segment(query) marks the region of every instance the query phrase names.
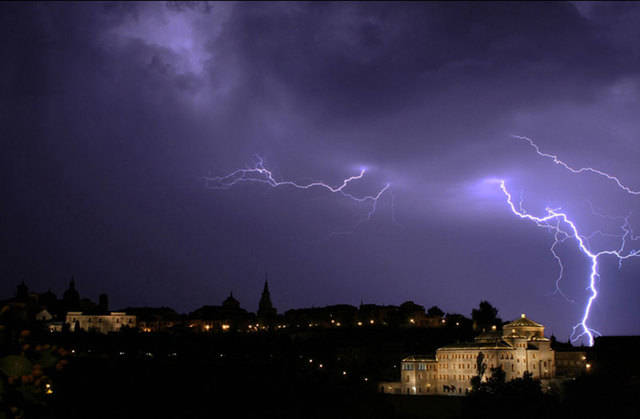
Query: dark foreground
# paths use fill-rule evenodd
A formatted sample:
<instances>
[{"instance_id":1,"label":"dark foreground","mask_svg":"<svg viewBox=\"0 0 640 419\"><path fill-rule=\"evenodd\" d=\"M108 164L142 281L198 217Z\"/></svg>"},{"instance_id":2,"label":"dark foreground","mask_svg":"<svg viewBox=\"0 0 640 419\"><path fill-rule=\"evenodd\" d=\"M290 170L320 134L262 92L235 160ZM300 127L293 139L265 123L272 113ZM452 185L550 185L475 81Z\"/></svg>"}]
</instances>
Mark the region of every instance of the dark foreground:
<instances>
[{"instance_id":1,"label":"dark foreground","mask_svg":"<svg viewBox=\"0 0 640 419\"><path fill-rule=\"evenodd\" d=\"M68 363L51 375L53 393L41 403L24 400L15 385L4 388L1 417L50 418L174 418L178 419L223 417L244 418L505 418L575 417L584 418L640 418L639 386L636 378L622 374L596 374L582 377L568 384L561 394L545 395L530 387L511 388L503 394L464 397L425 397L385 395L376 392L376 381L399 378L399 359L407 352L416 352L415 344L430 350L453 336L431 335L413 331L386 331L382 329L364 332L350 331L271 335L267 334L214 336L198 335L143 335L135 333L110 336L86 335L71 335L49 338L50 344L69 349Z\"/></svg>"}]
</instances>

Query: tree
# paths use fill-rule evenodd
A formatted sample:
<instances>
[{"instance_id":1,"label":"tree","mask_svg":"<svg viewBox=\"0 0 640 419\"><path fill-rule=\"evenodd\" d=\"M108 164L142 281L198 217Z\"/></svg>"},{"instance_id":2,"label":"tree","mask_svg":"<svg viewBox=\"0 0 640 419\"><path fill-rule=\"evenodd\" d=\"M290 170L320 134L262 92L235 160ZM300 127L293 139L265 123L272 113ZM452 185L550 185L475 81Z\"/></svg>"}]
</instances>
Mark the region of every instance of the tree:
<instances>
[{"instance_id":1,"label":"tree","mask_svg":"<svg viewBox=\"0 0 640 419\"><path fill-rule=\"evenodd\" d=\"M474 329L490 329L494 325L501 323L501 319L497 318L498 310L494 307L487 301L481 301L478 309L472 309L472 319L474 323Z\"/></svg>"},{"instance_id":2,"label":"tree","mask_svg":"<svg viewBox=\"0 0 640 419\"><path fill-rule=\"evenodd\" d=\"M444 316L445 313L437 306L432 306L432 307L428 309L427 314L428 316L433 317L440 317Z\"/></svg>"},{"instance_id":3,"label":"tree","mask_svg":"<svg viewBox=\"0 0 640 419\"><path fill-rule=\"evenodd\" d=\"M487 391L494 394L503 392L506 382L506 374L501 366L491 368L491 375L487 382Z\"/></svg>"}]
</instances>

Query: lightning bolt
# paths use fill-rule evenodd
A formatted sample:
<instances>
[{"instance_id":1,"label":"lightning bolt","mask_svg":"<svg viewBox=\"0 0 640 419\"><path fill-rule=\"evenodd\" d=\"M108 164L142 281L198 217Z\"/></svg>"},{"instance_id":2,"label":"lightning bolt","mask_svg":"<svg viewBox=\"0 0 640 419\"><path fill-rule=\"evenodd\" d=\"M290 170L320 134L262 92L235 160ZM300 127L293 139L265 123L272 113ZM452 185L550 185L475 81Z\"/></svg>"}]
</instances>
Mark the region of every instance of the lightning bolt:
<instances>
[{"instance_id":1,"label":"lightning bolt","mask_svg":"<svg viewBox=\"0 0 640 419\"><path fill-rule=\"evenodd\" d=\"M339 186L332 186L326 183L317 181L306 184L301 184L290 180L278 181L274 178L273 173L265 167L264 161L260 156L256 156L257 162L254 167L243 169L238 169L224 176L208 177L204 177L207 187L213 189L227 189L241 182L254 182L266 184L273 188L283 187L287 186L300 189L322 188L327 190L332 193L338 193L354 201L361 203L366 202L370 202L371 206L367 214L366 220L370 220L377 210L377 202L390 187L390 183L386 183L378 192L372 195L357 196L351 193L345 191L351 182L359 180L364 177L366 170L362 168L358 175L351 176L343 180Z\"/></svg>"},{"instance_id":2,"label":"lightning bolt","mask_svg":"<svg viewBox=\"0 0 640 419\"><path fill-rule=\"evenodd\" d=\"M632 195L640 195L640 191L634 190L622 183L619 178L597 169L590 167L574 168L570 166L555 155L542 152L537 144L530 138L523 136L514 135L511 137L525 141L535 150L538 155L551 159L555 163L565 168L575 174L590 172L606 178L616 183L619 188Z\"/></svg>"},{"instance_id":3,"label":"lightning bolt","mask_svg":"<svg viewBox=\"0 0 640 419\"><path fill-rule=\"evenodd\" d=\"M556 284L558 284L562 276L563 265L559 257L555 252L555 245L568 239L575 239L579 249L590 261L590 274L587 288L590 293L581 321L574 326L571 338L575 342L586 335L590 347L594 342L594 334L599 335L597 331L589 327L588 323L592 305L598 295L596 283L599 278L598 267L600 257L608 255L616 257L619 263L630 258L640 256L640 250L631 250L624 254L626 239L634 236L628 224L628 217L622 228L624 232L621 245L618 249L595 252L590 249L586 237L580 235L577 227L567 214L557 209L546 207L546 216L534 216L521 209L517 208L508 189L504 180L499 180L500 187L512 212L520 218L534 222L538 226L553 231L555 239L551 249L554 256L560 265L561 272ZM519 207L523 206L520 201Z\"/></svg>"}]
</instances>

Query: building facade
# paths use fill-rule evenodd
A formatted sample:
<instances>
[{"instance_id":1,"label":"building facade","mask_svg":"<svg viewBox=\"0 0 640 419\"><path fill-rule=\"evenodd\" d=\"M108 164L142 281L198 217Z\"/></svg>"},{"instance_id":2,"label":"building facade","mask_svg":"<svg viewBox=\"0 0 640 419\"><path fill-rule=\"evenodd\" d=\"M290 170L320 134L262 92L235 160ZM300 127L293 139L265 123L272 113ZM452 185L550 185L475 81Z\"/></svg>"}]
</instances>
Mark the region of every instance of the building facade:
<instances>
[{"instance_id":1,"label":"building facade","mask_svg":"<svg viewBox=\"0 0 640 419\"><path fill-rule=\"evenodd\" d=\"M84 314L81 312L68 312L65 321L69 326L69 331L75 331L77 327L85 331L95 330L100 333L118 332L122 327L136 328L136 315L129 315L123 312L112 312L108 314Z\"/></svg>"},{"instance_id":2,"label":"building facade","mask_svg":"<svg viewBox=\"0 0 640 419\"><path fill-rule=\"evenodd\" d=\"M380 383L379 391L387 393L423 395L435 394L454 395L466 395L471 389L471 380L480 370L484 371L481 378L484 382L491 374L491 368L502 367L508 381L522 376L526 372L531 373L534 379L546 380L556 378L556 365L555 354L551 347L551 341L544 337L544 326L529 319L523 314L520 318L503 326L502 333L495 330L481 334L472 342L445 346L437 349L435 357L411 356L401 360L401 381Z\"/></svg>"}]
</instances>

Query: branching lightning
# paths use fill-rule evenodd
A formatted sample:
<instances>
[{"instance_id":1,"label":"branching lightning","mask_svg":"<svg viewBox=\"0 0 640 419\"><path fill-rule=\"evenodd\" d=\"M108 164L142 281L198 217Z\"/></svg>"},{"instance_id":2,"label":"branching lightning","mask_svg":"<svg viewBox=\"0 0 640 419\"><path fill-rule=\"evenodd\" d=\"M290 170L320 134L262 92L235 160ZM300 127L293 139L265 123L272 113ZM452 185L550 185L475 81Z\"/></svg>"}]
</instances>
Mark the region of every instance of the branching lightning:
<instances>
[{"instance_id":1,"label":"branching lightning","mask_svg":"<svg viewBox=\"0 0 640 419\"><path fill-rule=\"evenodd\" d=\"M574 342L586 336L590 347L594 342L594 336L599 334L596 330L592 329L588 324L592 306L598 295L597 282L600 278L598 269L601 256L613 256L617 259L619 268L624 260L634 257L640 257L640 250L626 250L629 241L633 241L639 238L633 234L628 217L603 217L623 221L621 227L623 234L617 235L597 231L589 235L581 235L575 223L559 208L546 208L546 216L535 216L528 213L523 207L523 200L521 196L517 208L504 180L499 180L500 187L512 212L519 217L533 222L538 226L554 232L554 241L550 249L560 268L558 277L556 281L556 291L569 300L560 289L559 285L564 273L564 265L556 250L557 245L569 239L576 241L579 249L590 261L590 271L587 289L590 292L581 321L574 326L571 338ZM560 165L575 174L589 172L597 174L615 182L620 189L632 195L640 195L640 191L636 191L623 184L617 177L590 167L575 169L564 162L554 155L541 152L539 147L529 137L513 136L529 143L535 150L538 155L552 159L555 163ZM589 239L598 234L604 236L620 238L620 245L615 249L596 251L591 250ZM602 216L595 213L592 206L592 211L595 215Z\"/></svg>"},{"instance_id":2,"label":"branching lightning","mask_svg":"<svg viewBox=\"0 0 640 419\"><path fill-rule=\"evenodd\" d=\"M622 183L619 178L597 169L589 167L584 167L576 169L570 166L555 155L542 152L537 144L530 138L522 136L513 135L513 137L527 142L535 150L538 155L551 159L555 163L565 168L575 174L590 172L606 178L616 183L619 188L632 195L640 195L640 191L634 190Z\"/></svg>"},{"instance_id":3,"label":"branching lightning","mask_svg":"<svg viewBox=\"0 0 640 419\"><path fill-rule=\"evenodd\" d=\"M345 190L351 182L359 180L364 177L366 170L362 168L358 175L351 176L343 180L339 186L332 186L326 183L317 181L306 184L302 184L287 180L281 181L277 181L274 177L272 172L264 166L264 161L260 156L256 156L257 162L253 168L238 169L224 176L210 177L204 177L207 187L214 189L227 189L241 182L254 182L267 184L273 188L283 187L287 186L300 189L322 188L327 190L332 193L338 193L352 200L360 203L369 202L371 206L367 214L367 220L370 220L377 210L377 202L390 187L390 183L386 183L376 194L371 195L357 196Z\"/></svg>"}]
</instances>

